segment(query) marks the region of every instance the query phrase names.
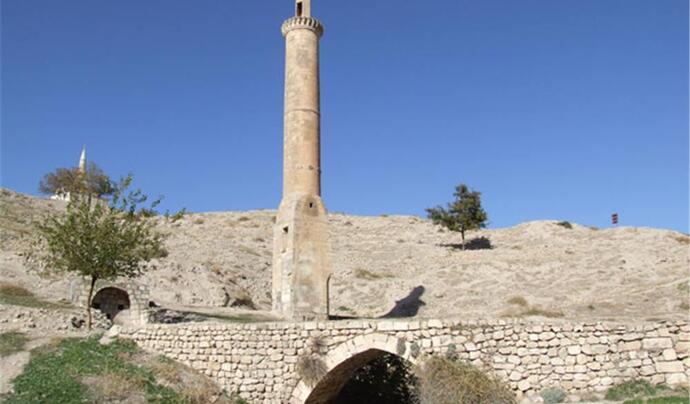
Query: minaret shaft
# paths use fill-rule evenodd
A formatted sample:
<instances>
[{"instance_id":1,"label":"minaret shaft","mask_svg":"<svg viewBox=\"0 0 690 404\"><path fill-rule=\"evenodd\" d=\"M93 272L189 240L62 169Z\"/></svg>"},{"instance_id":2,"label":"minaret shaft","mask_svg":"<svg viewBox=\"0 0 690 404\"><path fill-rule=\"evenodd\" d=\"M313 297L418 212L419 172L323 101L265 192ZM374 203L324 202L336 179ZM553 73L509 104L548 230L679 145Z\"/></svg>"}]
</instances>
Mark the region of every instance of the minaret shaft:
<instances>
[{"instance_id":1,"label":"minaret shaft","mask_svg":"<svg viewBox=\"0 0 690 404\"><path fill-rule=\"evenodd\" d=\"M298 193L317 195L321 195L320 182L320 105L319 82L319 37L317 33L308 29L294 29L286 34L286 57L284 121L284 172L283 195Z\"/></svg>"},{"instance_id":2,"label":"minaret shaft","mask_svg":"<svg viewBox=\"0 0 690 404\"><path fill-rule=\"evenodd\" d=\"M324 320L328 318L328 284L331 273L329 236L326 210L321 198L319 60L319 40L324 30L319 21L311 17L311 3L307 0L297 0L296 16L285 21L281 29L286 42L284 134L283 194L274 229L272 304L274 312L281 317L294 320Z\"/></svg>"}]
</instances>

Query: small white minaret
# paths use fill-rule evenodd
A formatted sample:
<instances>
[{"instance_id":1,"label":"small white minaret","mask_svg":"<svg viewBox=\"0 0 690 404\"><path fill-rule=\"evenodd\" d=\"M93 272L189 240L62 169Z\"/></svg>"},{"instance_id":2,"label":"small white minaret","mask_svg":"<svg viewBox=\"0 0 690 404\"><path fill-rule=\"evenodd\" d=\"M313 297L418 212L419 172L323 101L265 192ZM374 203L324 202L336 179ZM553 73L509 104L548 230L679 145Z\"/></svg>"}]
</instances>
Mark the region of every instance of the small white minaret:
<instances>
[{"instance_id":1,"label":"small white minaret","mask_svg":"<svg viewBox=\"0 0 690 404\"><path fill-rule=\"evenodd\" d=\"M86 155L86 148L87 147L83 146L80 157L78 169L79 169L79 172L83 174L86 173L87 158Z\"/></svg>"}]
</instances>

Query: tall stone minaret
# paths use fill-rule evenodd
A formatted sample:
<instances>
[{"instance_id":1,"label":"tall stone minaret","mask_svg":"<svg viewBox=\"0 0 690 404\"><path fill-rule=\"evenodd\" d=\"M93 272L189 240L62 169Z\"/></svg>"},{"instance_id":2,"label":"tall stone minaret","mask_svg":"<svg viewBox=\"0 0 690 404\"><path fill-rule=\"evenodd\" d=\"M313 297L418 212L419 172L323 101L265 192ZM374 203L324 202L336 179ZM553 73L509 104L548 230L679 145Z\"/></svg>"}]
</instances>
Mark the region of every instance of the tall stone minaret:
<instances>
[{"instance_id":1,"label":"tall stone minaret","mask_svg":"<svg viewBox=\"0 0 690 404\"><path fill-rule=\"evenodd\" d=\"M331 274L330 257L330 245L325 207L321 198L320 135L319 42L324 30L322 24L311 16L311 0L296 0L296 15L283 23L282 32L286 42L286 57L284 118L283 194L274 230L272 306L276 314L286 319L305 320L328 319L328 282Z\"/></svg>"}]
</instances>

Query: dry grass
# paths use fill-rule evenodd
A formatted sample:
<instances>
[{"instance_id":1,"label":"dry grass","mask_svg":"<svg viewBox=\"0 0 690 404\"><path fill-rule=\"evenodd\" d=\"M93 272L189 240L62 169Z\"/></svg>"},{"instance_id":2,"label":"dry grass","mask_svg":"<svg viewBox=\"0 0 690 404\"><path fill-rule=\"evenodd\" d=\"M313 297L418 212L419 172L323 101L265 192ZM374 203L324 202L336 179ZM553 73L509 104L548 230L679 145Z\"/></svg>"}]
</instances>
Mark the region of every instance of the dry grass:
<instances>
[{"instance_id":1,"label":"dry grass","mask_svg":"<svg viewBox=\"0 0 690 404\"><path fill-rule=\"evenodd\" d=\"M295 369L298 375L310 386L315 386L318 381L326 375L327 371L327 367L324 361L320 357L313 355L301 355L298 360L295 366Z\"/></svg>"},{"instance_id":2,"label":"dry grass","mask_svg":"<svg viewBox=\"0 0 690 404\"><path fill-rule=\"evenodd\" d=\"M560 318L564 316L564 315L561 311L551 310L542 309L538 307L531 307L522 313L523 315L528 316L541 316L549 318Z\"/></svg>"},{"instance_id":3,"label":"dry grass","mask_svg":"<svg viewBox=\"0 0 690 404\"><path fill-rule=\"evenodd\" d=\"M518 296L514 296L507 300L507 303L524 307L528 307L528 303L527 301L524 297Z\"/></svg>"},{"instance_id":4,"label":"dry grass","mask_svg":"<svg viewBox=\"0 0 690 404\"><path fill-rule=\"evenodd\" d=\"M157 381L162 385L174 389L177 393L181 395L185 403L194 404L219 403L227 403L226 397L223 397L218 387L209 379L190 368L182 364L176 362L163 356L160 356L147 362L146 367L150 369Z\"/></svg>"},{"instance_id":5,"label":"dry grass","mask_svg":"<svg viewBox=\"0 0 690 404\"><path fill-rule=\"evenodd\" d=\"M392 275L387 273L374 273L370 271L363 268L356 268L354 272L355 277L361 279L369 280L373 280L385 278L392 278Z\"/></svg>"},{"instance_id":6,"label":"dry grass","mask_svg":"<svg viewBox=\"0 0 690 404\"><path fill-rule=\"evenodd\" d=\"M145 380L127 375L119 372L109 372L101 375L85 377L84 382L88 387L89 396L98 401L104 402L147 403L146 397L143 392L146 386Z\"/></svg>"},{"instance_id":7,"label":"dry grass","mask_svg":"<svg viewBox=\"0 0 690 404\"><path fill-rule=\"evenodd\" d=\"M424 365L415 369L415 374L419 382L419 399L421 403L430 404L470 403L477 404L514 404L516 400L510 388L497 378L491 376L473 365L438 356L434 356L425 361Z\"/></svg>"},{"instance_id":8,"label":"dry grass","mask_svg":"<svg viewBox=\"0 0 690 404\"><path fill-rule=\"evenodd\" d=\"M671 237L678 242L685 245L690 245L690 236L686 235L672 235Z\"/></svg>"},{"instance_id":9,"label":"dry grass","mask_svg":"<svg viewBox=\"0 0 690 404\"><path fill-rule=\"evenodd\" d=\"M12 354L23 351L28 340L26 334L16 331L9 331L11 332L0 333L0 357L12 355Z\"/></svg>"},{"instance_id":10,"label":"dry grass","mask_svg":"<svg viewBox=\"0 0 690 404\"><path fill-rule=\"evenodd\" d=\"M20 286L6 283L0 283L0 304L4 304L11 305L28 307L51 308L55 309L69 307L69 304L59 304L45 301L36 297L32 292Z\"/></svg>"}]
</instances>

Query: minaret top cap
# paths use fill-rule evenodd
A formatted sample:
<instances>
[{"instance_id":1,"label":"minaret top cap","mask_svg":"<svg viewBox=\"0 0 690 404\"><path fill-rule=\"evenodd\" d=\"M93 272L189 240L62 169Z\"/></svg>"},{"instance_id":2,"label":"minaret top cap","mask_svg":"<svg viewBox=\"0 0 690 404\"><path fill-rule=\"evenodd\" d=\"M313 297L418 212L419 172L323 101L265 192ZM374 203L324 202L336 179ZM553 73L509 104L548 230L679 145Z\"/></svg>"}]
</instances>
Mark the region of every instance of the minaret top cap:
<instances>
[{"instance_id":1,"label":"minaret top cap","mask_svg":"<svg viewBox=\"0 0 690 404\"><path fill-rule=\"evenodd\" d=\"M311 16L311 0L296 0L296 9L295 16L290 18L284 22L281 29L283 36L286 36L288 32L297 29L306 29L314 31L320 38L323 34L323 25L316 19Z\"/></svg>"},{"instance_id":2,"label":"minaret top cap","mask_svg":"<svg viewBox=\"0 0 690 404\"><path fill-rule=\"evenodd\" d=\"M311 17L311 0L296 0L295 16L298 17Z\"/></svg>"}]
</instances>

